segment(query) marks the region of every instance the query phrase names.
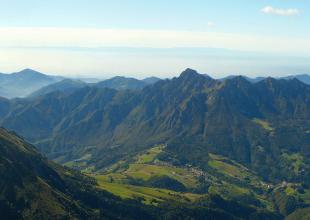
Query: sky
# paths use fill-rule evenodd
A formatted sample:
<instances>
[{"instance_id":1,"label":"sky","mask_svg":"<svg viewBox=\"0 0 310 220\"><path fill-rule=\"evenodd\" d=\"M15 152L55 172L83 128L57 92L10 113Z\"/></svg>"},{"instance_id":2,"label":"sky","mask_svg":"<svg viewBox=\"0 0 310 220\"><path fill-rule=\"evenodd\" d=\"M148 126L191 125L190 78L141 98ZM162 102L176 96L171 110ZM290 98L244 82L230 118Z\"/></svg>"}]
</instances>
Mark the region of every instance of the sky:
<instances>
[{"instance_id":1,"label":"sky","mask_svg":"<svg viewBox=\"0 0 310 220\"><path fill-rule=\"evenodd\" d=\"M280 76L294 74L310 73L310 0L304 0L198 0L143 0L44 0L0 0L0 72L13 72L26 68L32 68L49 74L106 78L117 75L131 76L139 78L153 75L161 77L170 77L178 74L184 69L188 67L196 69L202 73L206 73L214 77L221 77L232 74L242 74L250 76Z\"/></svg>"}]
</instances>

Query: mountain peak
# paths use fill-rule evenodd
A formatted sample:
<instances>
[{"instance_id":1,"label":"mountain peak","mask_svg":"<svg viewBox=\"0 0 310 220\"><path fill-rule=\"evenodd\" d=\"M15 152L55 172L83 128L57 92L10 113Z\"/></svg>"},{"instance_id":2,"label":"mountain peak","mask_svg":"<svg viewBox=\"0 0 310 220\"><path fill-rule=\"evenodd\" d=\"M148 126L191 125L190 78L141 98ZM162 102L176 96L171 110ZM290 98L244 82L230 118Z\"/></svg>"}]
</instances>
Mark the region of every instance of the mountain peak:
<instances>
[{"instance_id":1,"label":"mountain peak","mask_svg":"<svg viewBox=\"0 0 310 220\"><path fill-rule=\"evenodd\" d=\"M245 85L249 85L250 83L244 76L240 75L236 76L235 76L231 78L225 80L226 85L228 84L233 85L231 84L240 86L242 85L245 86Z\"/></svg>"},{"instance_id":2,"label":"mountain peak","mask_svg":"<svg viewBox=\"0 0 310 220\"><path fill-rule=\"evenodd\" d=\"M12 75L26 77L24 76L31 77L43 77L47 78L48 77L49 79L49 76L46 75L37 71L27 68L28 69L24 69L18 72L12 73Z\"/></svg>"},{"instance_id":3,"label":"mountain peak","mask_svg":"<svg viewBox=\"0 0 310 220\"><path fill-rule=\"evenodd\" d=\"M180 78L193 78L197 77L195 78L200 77L200 78L202 77L206 79L212 79L209 75L205 74L201 74L196 71L196 70L189 68L187 68L187 69L183 71L180 75Z\"/></svg>"},{"instance_id":4,"label":"mountain peak","mask_svg":"<svg viewBox=\"0 0 310 220\"><path fill-rule=\"evenodd\" d=\"M197 71L193 69L187 68L187 69L183 71L180 75L180 77L190 77L200 75Z\"/></svg>"},{"instance_id":5,"label":"mountain peak","mask_svg":"<svg viewBox=\"0 0 310 220\"><path fill-rule=\"evenodd\" d=\"M27 69L24 69L16 73L34 73L43 74L39 72L29 68L25 68Z\"/></svg>"},{"instance_id":6,"label":"mountain peak","mask_svg":"<svg viewBox=\"0 0 310 220\"><path fill-rule=\"evenodd\" d=\"M117 76L110 79L105 80L97 83L95 86L101 88L108 88L120 90L133 89L140 89L144 88L147 84L141 80L136 79L134 78L121 76Z\"/></svg>"},{"instance_id":7,"label":"mountain peak","mask_svg":"<svg viewBox=\"0 0 310 220\"><path fill-rule=\"evenodd\" d=\"M188 68L182 72L179 77L181 79L191 80L192 79L207 79L211 80L212 78L206 74L201 74L197 72L197 71L193 69Z\"/></svg>"},{"instance_id":8,"label":"mountain peak","mask_svg":"<svg viewBox=\"0 0 310 220\"><path fill-rule=\"evenodd\" d=\"M34 72L38 72L34 70L29 68L26 68L20 71L21 72L30 72L28 71Z\"/></svg>"}]
</instances>

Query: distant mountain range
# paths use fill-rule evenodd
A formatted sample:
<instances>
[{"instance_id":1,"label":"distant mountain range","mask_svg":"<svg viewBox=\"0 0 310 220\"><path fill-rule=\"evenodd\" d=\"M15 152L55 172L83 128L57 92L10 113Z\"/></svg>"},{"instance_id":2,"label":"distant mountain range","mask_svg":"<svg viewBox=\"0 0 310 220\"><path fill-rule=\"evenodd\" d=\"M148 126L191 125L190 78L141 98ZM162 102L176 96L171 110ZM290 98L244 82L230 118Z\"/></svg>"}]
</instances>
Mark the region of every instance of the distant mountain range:
<instances>
[{"instance_id":1,"label":"distant mountain range","mask_svg":"<svg viewBox=\"0 0 310 220\"><path fill-rule=\"evenodd\" d=\"M144 80L139 80L132 78L121 77L117 76L119 77L114 77L110 79L98 82L99 83L86 83L80 80L65 79L59 82L54 83L44 87L34 92L27 97L31 98L40 96L55 92L65 92L67 93L72 92L84 87L85 87L108 88L120 90L138 90L143 88L150 84L154 83L160 80L159 78L151 77L153 78L148 78Z\"/></svg>"},{"instance_id":2,"label":"distant mountain range","mask_svg":"<svg viewBox=\"0 0 310 220\"><path fill-rule=\"evenodd\" d=\"M120 90L133 89L141 89L147 86L147 85L155 83L161 79L155 77L149 78L147 78L143 80L139 80L134 78L130 78L117 76L110 79L105 80L94 84L95 87L100 88L108 88Z\"/></svg>"},{"instance_id":3,"label":"distant mountain range","mask_svg":"<svg viewBox=\"0 0 310 220\"><path fill-rule=\"evenodd\" d=\"M32 97L31 98L40 96L45 95L49 93L57 92L64 92L68 93L87 86L88 84L82 81L78 80L67 79L63 79L63 80L43 87L34 92L27 96L30 97Z\"/></svg>"},{"instance_id":4,"label":"distant mountain range","mask_svg":"<svg viewBox=\"0 0 310 220\"><path fill-rule=\"evenodd\" d=\"M47 75L30 69L26 69L19 72L10 74L4 74L0 73L0 97L8 98L27 97L27 96L32 97L56 91L70 90L73 91L82 87L83 86L94 86L100 88L108 88L120 90L133 89L141 89L145 87L150 84L153 84L157 82L162 79L155 77L150 77L140 80L133 78L123 77L119 76L109 79L101 81L97 79L89 79L85 78L77 79L72 79L59 76L55 76ZM281 77L278 79L291 79L295 78L307 84L310 84L310 76L306 74L300 75L294 75L285 77ZM252 78L244 76L243 77L252 83L256 83L267 78L263 77ZM235 75L232 75L221 79L222 80L234 78L239 76Z\"/></svg>"},{"instance_id":5,"label":"distant mountain range","mask_svg":"<svg viewBox=\"0 0 310 220\"><path fill-rule=\"evenodd\" d=\"M301 74L299 75L295 75L284 77L281 78L286 79L293 79L295 78L299 80L304 83L309 84L310 84L310 76L307 74Z\"/></svg>"},{"instance_id":6,"label":"distant mountain range","mask_svg":"<svg viewBox=\"0 0 310 220\"><path fill-rule=\"evenodd\" d=\"M33 92L45 86L56 82L62 79L62 77L49 76L33 70L29 69L26 69L19 72L14 73L10 74L1 74L0 72L0 96L8 98L21 97L25 97L32 93Z\"/></svg>"},{"instance_id":7,"label":"distant mountain range","mask_svg":"<svg viewBox=\"0 0 310 220\"><path fill-rule=\"evenodd\" d=\"M310 75L306 74L301 74L297 75L293 75L284 77L279 77L276 79L283 79L287 80L296 78L297 79L302 82L306 84L310 84ZM259 77L253 78L245 76L242 76L250 82L255 83L259 82L269 77ZM230 75L230 76L220 79L222 80L234 78L239 76L237 75Z\"/></svg>"},{"instance_id":8,"label":"distant mountain range","mask_svg":"<svg viewBox=\"0 0 310 220\"><path fill-rule=\"evenodd\" d=\"M73 91L82 87L87 86L94 86L100 88L111 88L120 90L125 89L141 89L148 85L156 82L161 79L154 77L150 77L143 80L118 76L110 79L101 81L96 79L71 79L63 77L47 75L30 69L26 69L19 72L10 74L0 74L0 97L10 98L25 97L34 97L46 94L51 92L62 91ZM101 82L94 82L95 81L99 81Z\"/></svg>"},{"instance_id":9,"label":"distant mountain range","mask_svg":"<svg viewBox=\"0 0 310 220\"><path fill-rule=\"evenodd\" d=\"M283 173L279 172L275 175L271 170L280 166L281 155L284 151L295 152L304 152L310 142L308 131L310 127L310 87L296 79L288 80L278 80L271 78L266 78L258 83L252 84L242 77L235 77L222 82L188 69L177 78L170 80L163 80L139 90L116 90L107 88L85 87L69 93L65 92L51 93L29 100L14 100L10 102L4 98L0 103L3 107L1 125L14 130L39 146L42 151L55 160L60 154L63 162L81 157L85 152L85 146L97 146L92 149L92 161L98 170L124 154L144 149L156 143L168 143L168 149L180 159L188 161L196 161L195 164L203 167L205 163L199 158L209 152L220 154L240 162L252 168L269 180L274 180L282 176L287 176L288 170L282 169ZM109 148L117 144L118 148ZM187 147L187 141L192 144Z\"/></svg>"}]
</instances>

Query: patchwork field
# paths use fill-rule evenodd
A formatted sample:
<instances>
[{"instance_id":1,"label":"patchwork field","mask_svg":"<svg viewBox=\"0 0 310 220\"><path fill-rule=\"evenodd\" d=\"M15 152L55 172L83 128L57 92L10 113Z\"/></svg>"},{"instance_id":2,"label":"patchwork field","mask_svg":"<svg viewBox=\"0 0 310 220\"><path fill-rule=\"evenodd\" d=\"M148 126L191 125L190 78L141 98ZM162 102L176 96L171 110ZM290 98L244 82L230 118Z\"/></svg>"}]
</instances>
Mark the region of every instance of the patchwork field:
<instances>
[{"instance_id":1,"label":"patchwork field","mask_svg":"<svg viewBox=\"0 0 310 220\"><path fill-rule=\"evenodd\" d=\"M167 201L171 201L184 203L188 203L193 202L205 195L201 195L190 193L179 193L171 190L155 188L139 186L130 185L117 183L110 183L106 176L102 175L97 175L93 177L95 177L98 182L100 188L104 189L122 198L127 199L136 199L141 201L146 204L151 204L156 205L162 202Z\"/></svg>"},{"instance_id":2,"label":"patchwork field","mask_svg":"<svg viewBox=\"0 0 310 220\"><path fill-rule=\"evenodd\" d=\"M158 159L160 154L165 151L165 146L156 146L135 156L130 161L122 160L114 164L101 173L88 173L98 181L98 187L106 190L124 199L133 199L141 201L146 204L157 205L164 202L171 201L182 203L192 203L208 196L208 194L215 194L220 195L226 199L246 199L251 197L253 204L257 204L270 210L275 209L264 193L268 184L262 182L256 175L240 164L221 156L213 154L209 154L209 166L210 172L203 171L191 166L177 167ZM184 186L184 191L178 191L166 187L165 182L176 184L177 183ZM257 194L255 190L259 187L263 190L261 194ZM162 185L154 185L154 180L159 181Z\"/></svg>"},{"instance_id":3,"label":"patchwork field","mask_svg":"<svg viewBox=\"0 0 310 220\"><path fill-rule=\"evenodd\" d=\"M104 169L94 172L95 168L87 165L88 154L84 157L66 164L68 166L78 168L96 179L98 183L98 187L124 199L131 199L140 201L145 204L157 206L162 203L169 202L189 204L208 198L209 195L219 195L223 198L229 200L237 200L253 207L262 207L273 212L276 208L272 201L271 191L281 189L282 195L293 196L304 201L308 204L310 203L310 191L306 189L302 194L296 185L289 183L284 187L280 185L273 185L264 181L246 167L236 162L225 157L210 153L208 159L208 166L206 170L201 170L188 164L181 166L172 165L169 161L161 160L160 155L165 153L165 145L158 145L127 159L125 158ZM290 164L295 172L300 172L303 163L303 159L299 154L290 155L283 153L283 158Z\"/></svg>"}]
</instances>

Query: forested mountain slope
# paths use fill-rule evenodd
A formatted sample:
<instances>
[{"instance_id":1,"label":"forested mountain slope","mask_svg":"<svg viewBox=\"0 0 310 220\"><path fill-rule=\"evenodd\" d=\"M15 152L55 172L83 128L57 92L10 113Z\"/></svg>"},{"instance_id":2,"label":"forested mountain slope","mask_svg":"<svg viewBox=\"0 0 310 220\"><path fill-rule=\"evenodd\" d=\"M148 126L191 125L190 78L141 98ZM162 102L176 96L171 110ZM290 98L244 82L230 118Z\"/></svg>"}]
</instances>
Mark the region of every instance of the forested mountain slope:
<instances>
[{"instance_id":1,"label":"forested mountain slope","mask_svg":"<svg viewBox=\"0 0 310 220\"><path fill-rule=\"evenodd\" d=\"M186 69L180 76L171 80L162 80L139 91L121 91L86 87L70 94L58 92L48 94L33 100L13 100L10 104L10 109L6 115L2 117L1 124L5 127L15 130L33 143L37 143L41 150L50 157L62 162L78 159L89 152L91 156L87 163L100 169L129 154L133 154L157 144L168 144L167 150L175 157L183 163L193 164L203 169L208 160L208 153L214 153L228 157L239 162L256 171L268 181L281 181L285 178L291 180L309 181L309 171L310 115L310 87L295 79L291 80L277 80L269 78L254 84L241 77L237 77L223 81L214 80L191 69ZM303 162L298 170L292 171L290 162L285 159L287 155L292 155L298 153Z\"/></svg>"}]
</instances>

